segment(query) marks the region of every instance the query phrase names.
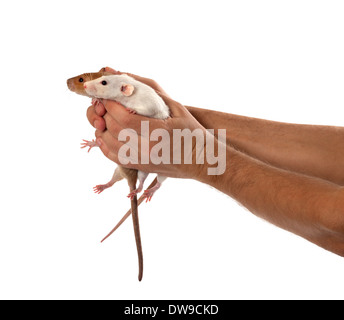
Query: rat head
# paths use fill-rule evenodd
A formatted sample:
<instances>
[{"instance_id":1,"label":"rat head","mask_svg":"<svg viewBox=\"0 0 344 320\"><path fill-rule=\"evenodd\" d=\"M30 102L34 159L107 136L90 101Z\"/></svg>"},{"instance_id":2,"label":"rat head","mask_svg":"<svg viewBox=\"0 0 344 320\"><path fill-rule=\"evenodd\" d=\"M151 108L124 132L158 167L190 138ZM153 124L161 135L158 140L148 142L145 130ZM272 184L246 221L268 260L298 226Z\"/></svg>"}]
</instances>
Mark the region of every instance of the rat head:
<instances>
[{"instance_id":1,"label":"rat head","mask_svg":"<svg viewBox=\"0 0 344 320\"><path fill-rule=\"evenodd\" d=\"M82 95L89 96L85 91L84 84L88 81L90 81L101 77L110 73L106 73L103 69L99 72L95 73L85 73L69 79L67 81L67 85L70 90L78 94Z\"/></svg>"},{"instance_id":2,"label":"rat head","mask_svg":"<svg viewBox=\"0 0 344 320\"><path fill-rule=\"evenodd\" d=\"M123 75L111 75L109 76L103 76L95 80L87 81L84 85L84 89L87 94L92 97L113 100L124 96L128 97L132 95L134 91L134 86L131 84L130 77Z\"/></svg>"}]
</instances>

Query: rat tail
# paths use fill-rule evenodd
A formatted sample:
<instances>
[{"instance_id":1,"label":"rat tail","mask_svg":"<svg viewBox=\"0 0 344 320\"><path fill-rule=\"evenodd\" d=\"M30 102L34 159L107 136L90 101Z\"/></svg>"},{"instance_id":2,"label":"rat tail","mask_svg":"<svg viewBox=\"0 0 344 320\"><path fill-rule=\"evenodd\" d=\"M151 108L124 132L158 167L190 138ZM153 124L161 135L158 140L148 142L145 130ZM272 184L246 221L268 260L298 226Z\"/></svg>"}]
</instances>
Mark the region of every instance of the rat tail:
<instances>
[{"instance_id":1,"label":"rat tail","mask_svg":"<svg viewBox=\"0 0 344 320\"><path fill-rule=\"evenodd\" d=\"M139 223L138 210L137 196L135 195L131 201L131 205L133 224L135 236L136 244L138 255L139 271L138 280L140 281L142 280L143 272L143 257L141 240Z\"/></svg>"},{"instance_id":2,"label":"rat tail","mask_svg":"<svg viewBox=\"0 0 344 320\"><path fill-rule=\"evenodd\" d=\"M131 214L132 213L132 209L129 209L127 212L117 224L101 241L102 242L112 235L123 223ZM145 196L143 195L141 195L137 202L137 206L138 206L145 200ZM155 178L149 186L148 189L149 189L155 185L157 181L157 178Z\"/></svg>"}]
</instances>

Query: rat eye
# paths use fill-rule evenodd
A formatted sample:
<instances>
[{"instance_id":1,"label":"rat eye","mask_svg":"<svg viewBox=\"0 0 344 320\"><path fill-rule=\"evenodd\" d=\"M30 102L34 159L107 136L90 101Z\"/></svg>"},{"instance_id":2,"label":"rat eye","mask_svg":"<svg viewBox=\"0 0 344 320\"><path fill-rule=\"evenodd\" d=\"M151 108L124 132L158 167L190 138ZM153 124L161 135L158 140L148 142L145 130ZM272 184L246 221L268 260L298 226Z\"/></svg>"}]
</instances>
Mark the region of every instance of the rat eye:
<instances>
[{"instance_id":1,"label":"rat eye","mask_svg":"<svg viewBox=\"0 0 344 320\"><path fill-rule=\"evenodd\" d=\"M83 78L79 78L79 82L83 83L82 82L85 80Z\"/></svg>"},{"instance_id":2,"label":"rat eye","mask_svg":"<svg viewBox=\"0 0 344 320\"><path fill-rule=\"evenodd\" d=\"M107 86L107 82L104 80L100 83L105 86L106 84Z\"/></svg>"}]
</instances>

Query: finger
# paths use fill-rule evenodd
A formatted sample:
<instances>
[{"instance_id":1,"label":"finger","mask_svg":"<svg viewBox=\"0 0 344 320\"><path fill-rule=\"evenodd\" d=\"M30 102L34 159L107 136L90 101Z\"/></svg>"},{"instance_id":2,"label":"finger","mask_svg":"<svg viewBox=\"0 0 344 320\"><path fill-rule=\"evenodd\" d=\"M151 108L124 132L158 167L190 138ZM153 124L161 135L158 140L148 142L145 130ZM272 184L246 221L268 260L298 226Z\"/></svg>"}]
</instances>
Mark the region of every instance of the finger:
<instances>
[{"instance_id":1,"label":"finger","mask_svg":"<svg viewBox=\"0 0 344 320\"><path fill-rule=\"evenodd\" d=\"M130 113L129 110L122 105L114 101L110 100L104 100L104 104L108 114L114 119L115 119L120 129L132 129L136 131L136 132L140 132L141 130L141 121L156 121L156 119L149 118L141 115L135 114Z\"/></svg>"},{"instance_id":2,"label":"finger","mask_svg":"<svg viewBox=\"0 0 344 320\"><path fill-rule=\"evenodd\" d=\"M115 70L115 69L108 67L106 67L101 70L104 70L106 72L114 74L122 74L120 72Z\"/></svg>"},{"instance_id":3,"label":"finger","mask_svg":"<svg viewBox=\"0 0 344 320\"><path fill-rule=\"evenodd\" d=\"M117 120L110 115L110 113L106 113L105 117L104 115L105 125L106 127L109 132L113 137L117 139L121 130L123 129L117 121Z\"/></svg>"},{"instance_id":4,"label":"finger","mask_svg":"<svg viewBox=\"0 0 344 320\"><path fill-rule=\"evenodd\" d=\"M102 73L106 73L117 74L117 71L109 67L104 67L100 69L99 72Z\"/></svg>"},{"instance_id":5,"label":"finger","mask_svg":"<svg viewBox=\"0 0 344 320\"><path fill-rule=\"evenodd\" d=\"M121 146L117 143L120 142L114 137L111 134L108 130L102 131L96 130L95 134L96 138L96 142L98 142L99 137L110 149L115 151L117 154L117 151L115 147L119 147Z\"/></svg>"},{"instance_id":6,"label":"finger","mask_svg":"<svg viewBox=\"0 0 344 320\"><path fill-rule=\"evenodd\" d=\"M131 73L118 71L114 69L109 67L105 67L104 70L106 72L108 72L114 74L126 74L137 80L147 84L146 82L152 81L151 79L145 78Z\"/></svg>"},{"instance_id":7,"label":"finger","mask_svg":"<svg viewBox=\"0 0 344 320\"><path fill-rule=\"evenodd\" d=\"M101 131L105 130L105 120L100 116L96 114L95 109L93 106L90 106L87 110L87 116L88 120L92 126Z\"/></svg>"},{"instance_id":8,"label":"finger","mask_svg":"<svg viewBox=\"0 0 344 320\"><path fill-rule=\"evenodd\" d=\"M118 151L121 146L121 142L114 138L112 136L108 131L99 131L97 130L95 134L97 143L103 154L109 159L119 164L118 153Z\"/></svg>"},{"instance_id":9,"label":"finger","mask_svg":"<svg viewBox=\"0 0 344 320\"><path fill-rule=\"evenodd\" d=\"M105 115L106 111L106 110L103 104L101 103L99 103L95 105L95 111L97 115L102 117L103 116Z\"/></svg>"},{"instance_id":10,"label":"finger","mask_svg":"<svg viewBox=\"0 0 344 320\"><path fill-rule=\"evenodd\" d=\"M99 147L102 151L105 156L118 164L126 167L131 168L138 164L138 159L135 155L129 154L124 154L123 152L119 152L122 147L123 147L126 143L128 147L128 142L122 142L115 138L110 134L108 130L104 132L96 131L95 135L97 136L96 141ZM127 149L124 150L127 151ZM131 146L134 147L136 146Z\"/></svg>"}]
</instances>

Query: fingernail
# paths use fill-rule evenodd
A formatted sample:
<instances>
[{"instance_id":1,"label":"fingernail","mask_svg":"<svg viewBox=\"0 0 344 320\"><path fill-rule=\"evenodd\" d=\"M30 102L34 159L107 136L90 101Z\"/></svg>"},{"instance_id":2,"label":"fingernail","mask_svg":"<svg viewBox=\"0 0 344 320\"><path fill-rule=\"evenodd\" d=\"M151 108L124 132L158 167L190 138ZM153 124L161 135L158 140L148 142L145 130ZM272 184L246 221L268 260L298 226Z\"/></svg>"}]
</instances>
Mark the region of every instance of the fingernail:
<instances>
[{"instance_id":1,"label":"fingernail","mask_svg":"<svg viewBox=\"0 0 344 320\"><path fill-rule=\"evenodd\" d=\"M100 138L97 138L96 141L97 145L100 146L101 146L102 143Z\"/></svg>"}]
</instances>

